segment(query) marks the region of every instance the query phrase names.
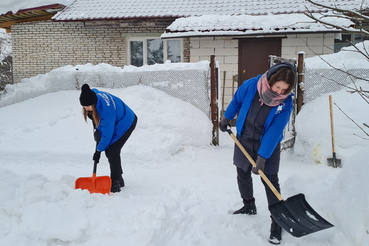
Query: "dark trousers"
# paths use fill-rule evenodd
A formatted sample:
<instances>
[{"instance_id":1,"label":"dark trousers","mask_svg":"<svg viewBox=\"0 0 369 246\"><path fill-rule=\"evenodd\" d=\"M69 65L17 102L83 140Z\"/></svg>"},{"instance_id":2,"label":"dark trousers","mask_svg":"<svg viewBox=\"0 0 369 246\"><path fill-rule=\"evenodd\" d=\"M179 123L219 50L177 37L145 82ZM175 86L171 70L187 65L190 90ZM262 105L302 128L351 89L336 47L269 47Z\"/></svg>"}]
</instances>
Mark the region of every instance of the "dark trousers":
<instances>
[{"instance_id":1,"label":"dark trousers","mask_svg":"<svg viewBox=\"0 0 369 246\"><path fill-rule=\"evenodd\" d=\"M135 128L137 123L137 116L135 116L135 119L130 128L115 142L111 145L105 150L105 154L108 160L110 167L110 176L112 180L112 182L117 181L119 181L120 178L123 173L123 169L122 169L120 153L122 148L128 139Z\"/></svg>"},{"instance_id":2,"label":"dark trousers","mask_svg":"<svg viewBox=\"0 0 369 246\"><path fill-rule=\"evenodd\" d=\"M264 185L268 202L268 206L269 205L273 204L279 201L275 194L273 192L261 177L262 182ZM281 192L279 182L278 174L273 174L275 175L269 175L267 176L269 180L280 194Z\"/></svg>"},{"instance_id":3,"label":"dark trousers","mask_svg":"<svg viewBox=\"0 0 369 246\"><path fill-rule=\"evenodd\" d=\"M237 167L237 179L239 191L241 195L241 199L248 200L253 198L253 184L251 172L252 167L250 164L249 170L248 168L247 172L243 171L242 169ZM279 201L278 199L273 192L262 179L262 183L264 184L268 203L268 205L270 205ZM278 192L280 193L280 187L279 183L278 174L274 174L276 175L269 175L267 176Z\"/></svg>"}]
</instances>

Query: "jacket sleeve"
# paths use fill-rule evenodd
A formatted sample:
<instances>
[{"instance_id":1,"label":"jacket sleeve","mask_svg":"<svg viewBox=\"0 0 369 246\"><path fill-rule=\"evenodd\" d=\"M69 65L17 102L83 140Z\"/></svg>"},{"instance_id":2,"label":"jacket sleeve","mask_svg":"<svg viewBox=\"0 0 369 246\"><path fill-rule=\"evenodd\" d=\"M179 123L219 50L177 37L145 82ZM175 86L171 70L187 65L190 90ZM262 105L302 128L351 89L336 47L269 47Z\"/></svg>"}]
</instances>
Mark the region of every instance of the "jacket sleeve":
<instances>
[{"instance_id":1,"label":"jacket sleeve","mask_svg":"<svg viewBox=\"0 0 369 246\"><path fill-rule=\"evenodd\" d=\"M101 137L101 139L97 147L98 152L99 151L104 151L109 145L113 137L115 126L115 111L114 107L110 104L110 106L108 106L104 104L106 102L103 102L103 105L102 112L100 112L100 123L98 129L100 133Z\"/></svg>"},{"instance_id":2,"label":"jacket sleeve","mask_svg":"<svg viewBox=\"0 0 369 246\"><path fill-rule=\"evenodd\" d=\"M262 138L261 145L258 151L259 155L266 159L270 158L276 147L281 141L283 138L283 132L286 126L289 121L291 113L293 108L292 99L290 98L289 97L288 102L284 108L282 109L280 113L275 114L275 115L270 125L267 129L265 133Z\"/></svg>"}]
</instances>

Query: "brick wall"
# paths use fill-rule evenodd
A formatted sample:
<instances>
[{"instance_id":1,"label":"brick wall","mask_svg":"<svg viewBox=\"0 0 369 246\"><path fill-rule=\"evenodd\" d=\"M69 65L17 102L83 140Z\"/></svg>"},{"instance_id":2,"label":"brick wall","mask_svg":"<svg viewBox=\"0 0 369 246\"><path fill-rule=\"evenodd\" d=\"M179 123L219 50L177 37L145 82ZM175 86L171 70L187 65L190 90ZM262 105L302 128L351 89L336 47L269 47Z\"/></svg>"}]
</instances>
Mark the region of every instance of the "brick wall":
<instances>
[{"instance_id":1,"label":"brick wall","mask_svg":"<svg viewBox=\"0 0 369 246\"><path fill-rule=\"evenodd\" d=\"M233 82L233 76L238 75L238 40L230 37L195 37L190 39L190 62L196 62L202 60L209 60L211 55L215 55L220 67L221 73L220 72L221 88L219 94L220 101L222 100L223 94L223 85L225 85L224 92L224 96L223 109L225 110L232 99L232 91L236 91L238 87L237 81ZM287 58L297 58L300 51L305 52L305 58L311 57L316 55L315 53L320 55L333 53L334 41L334 34L299 34L297 35L288 35L287 38L282 39L282 57Z\"/></svg>"},{"instance_id":2,"label":"brick wall","mask_svg":"<svg viewBox=\"0 0 369 246\"><path fill-rule=\"evenodd\" d=\"M14 75L14 83L20 82L24 78L46 73L56 68L68 65L74 65L90 63L94 65L101 63L106 63L113 66L122 67L127 64L127 39L123 34L132 33L163 33L166 27L170 25L173 20L152 20L144 21L133 20L129 21L93 21L84 23L82 22L55 22L49 21L27 22L16 24L12 26L13 57ZM189 39L184 39L184 62L189 61Z\"/></svg>"}]
</instances>

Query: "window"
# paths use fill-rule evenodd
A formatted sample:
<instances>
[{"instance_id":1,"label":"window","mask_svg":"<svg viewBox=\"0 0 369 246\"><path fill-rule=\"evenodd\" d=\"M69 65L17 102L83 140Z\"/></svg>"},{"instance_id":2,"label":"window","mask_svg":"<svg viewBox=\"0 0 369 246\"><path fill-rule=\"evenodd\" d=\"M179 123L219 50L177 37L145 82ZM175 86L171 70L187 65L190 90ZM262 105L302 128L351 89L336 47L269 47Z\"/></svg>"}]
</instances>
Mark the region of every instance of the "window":
<instances>
[{"instance_id":1,"label":"window","mask_svg":"<svg viewBox=\"0 0 369 246\"><path fill-rule=\"evenodd\" d=\"M354 45L355 44L365 41L363 40L369 40L369 37L360 35L361 34L351 34L345 33L347 34L342 34L342 36L341 40L337 39L335 39L334 47L334 51L335 53L340 51L343 47L346 47L351 46L350 43L351 41Z\"/></svg>"},{"instance_id":2,"label":"window","mask_svg":"<svg viewBox=\"0 0 369 246\"><path fill-rule=\"evenodd\" d=\"M130 44L130 51L131 57L130 55L131 65L138 66L142 66L143 64L143 41L131 41Z\"/></svg>"},{"instance_id":3,"label":"window","mask_svg":"<svg viewBox=\"0 0 369 246\"><path fill-rule=\"evenodd\" d=\"M167 59L174 63L181 62L183 58L182 53L182 40L164 40L156 38L129 38L128 41L129 49L128 47L129 55L128 55L129 59L128 64L136 66L142 66L145 64L151 65L156 64L163 64Z\"/></svg>"}]
</instances>

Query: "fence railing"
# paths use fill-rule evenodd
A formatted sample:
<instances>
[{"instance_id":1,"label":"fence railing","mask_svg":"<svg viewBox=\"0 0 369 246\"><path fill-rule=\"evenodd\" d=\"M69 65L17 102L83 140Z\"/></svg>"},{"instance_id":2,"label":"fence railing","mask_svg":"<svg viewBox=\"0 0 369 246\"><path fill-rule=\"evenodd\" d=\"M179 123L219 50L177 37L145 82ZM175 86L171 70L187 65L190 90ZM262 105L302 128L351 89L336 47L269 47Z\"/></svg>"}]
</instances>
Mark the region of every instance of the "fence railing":
<instances>
[{"instance_id":1,"label":"fence railing","mask_svg":"<svg viewBox=\"0 0 369 246\"><path fill-rule=\"evenodd\" d=\"M160 70L148 71L126 72L116 72L99 70L83 71L76 69L71 69L67 71L54 70L46 74L36 76L31 78L23 79L21 83L7 86L5 91L0 97L0 107L6 106L45 94L65 90L79 90L82 85L86 83L93 87L112 88L122 88L137 85L143 85L150 86L163 91L172 96L183 100L190 103L201 110L210 118L210 84L209 69Z\"/></svg>"},{"instance_id":2,"label":"fence railing","mask_svg":"<svg viewBox=\"0 0 369 246\"><path fill-rule=\"evenodd\" d=\"M303 102L306 103L310 102L315 99L324 94L341 90L346 86L353 83L352 79L356 80L355 78L342 71L331 68L319 69L321 68L311 68L305 67L304 74L304 91ZM367 69L352 69L346 71L358 78L369 78L369 68Z\"/></svg>"}]
</instances>

